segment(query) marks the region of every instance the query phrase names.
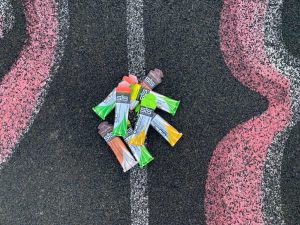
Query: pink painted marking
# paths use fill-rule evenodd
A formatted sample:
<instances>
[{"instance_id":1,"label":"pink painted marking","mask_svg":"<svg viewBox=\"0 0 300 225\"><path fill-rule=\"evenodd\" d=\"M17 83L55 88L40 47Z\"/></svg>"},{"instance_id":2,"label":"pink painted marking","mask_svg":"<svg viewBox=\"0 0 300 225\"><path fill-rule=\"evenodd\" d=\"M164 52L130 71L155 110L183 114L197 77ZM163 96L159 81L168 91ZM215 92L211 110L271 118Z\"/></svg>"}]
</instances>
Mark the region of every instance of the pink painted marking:
<instances>
[{"instance_id":1,"label":"pink painted marking","mask_svg":"<svg viewBox=\"0 0 300 225\"><path fill-rule=\"evenodd\" d=\"M244 1L242 0L225 0L221 18L220 32L221 38L221 49L223 52L225 61L232 73L239 81L267 98L269 102L269 107L263 114L257 117L253 118L231 130L217 145L210 163L206 185L205 207L207 224L263 224L262 207L262 193L261 188L264 164L268 148L277 132L285 128L291 118L290 81L274 69L269 62L264 47L264 19L267 7L267 1L257 0Z\"/></svg>"},{"instance_id":2,"label":"pink painted marking","mask_svg":"<svg viewBox=\"0 0 300 225\"><path fill-rule=\"evenodd\" d=\"M57 9L53 0L25 0L25 13L27 24L27 41L18 58L8 74L6 74L0 84L0 165L10 155L12 150L16 145L23 133L29 126L31 118L35 111L41 97L42 92L50 75L50 71L53 63L56 46L57 45L58 27Z\"/></svg>"}]
</instances>

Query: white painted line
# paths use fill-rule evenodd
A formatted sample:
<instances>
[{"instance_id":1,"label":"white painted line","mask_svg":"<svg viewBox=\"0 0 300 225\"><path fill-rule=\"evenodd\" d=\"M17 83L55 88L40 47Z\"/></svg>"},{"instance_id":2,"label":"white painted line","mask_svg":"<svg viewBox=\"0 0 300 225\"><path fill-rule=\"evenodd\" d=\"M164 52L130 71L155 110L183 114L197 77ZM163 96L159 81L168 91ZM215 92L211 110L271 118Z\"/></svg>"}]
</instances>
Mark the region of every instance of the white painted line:
<instances>
[{"instance_id":1,"label":"white painted line","mask_svg":"<svg viewBox=\"0 0 300 225\"><path fill-rule=\"evenodd\" d=\"M128 67L129 73L135 74L140 79L145 76L145 48L144 39L143 4L143 0L127 0L127 37L128 59ZM148 225L149 223L148 219L149 215L148 203L147 182L147 170L135 167L131 170L130 179L131 195L130 199L131 203L131 225Z\"/></svg>"},{"instance_id":2,"label":"white painted line","mask_svg":"<svg viewBox=\"0 0 300 225\"><path fill-rule=\"evenodd\" d=\"M12 27L15 19L13 13L13 8L11 4L11 0L1 0L0 3L0 38L3 38L6 32L7 33Z\"/></svg>"},{"instance_id":3,"label":"white painted line","mask_svg":"<svg viewBox=\"0 0 300 225\"><path fill-rule=\"evenodd\" d=\"M128 63L129 73L133 73L140 78L145 76L145 54L144 33L143 10L143 0L127 0L127 37L128 59Z\"/></svg>"},{"instance_id":4,"label":"white painted line","mask_svg":"<svg viewBox=\"0 0 300 225\"><path fill-rule=\"evenodd\" d=\"M270 0L265 22L265 46L270 62L284 75L290 79L291 85L292 108L293 114L292 119L287 128L278 134L273 141L269 149L265 164L263 184L262 186L263 194L263 217L265 224L277 224L281 225L285 224L282 207L281 190L280 184L281 178L281 168L284 150L288 138L292 129L300 119L300 106L299 102L300 94L300 60L292 56L287 50L284 44L282 34L282 14L283 0Z\"/></svg>"},{"instance_id":5,"label":"white painted line","mask_svg":"<svg viewBox=\"0 0 300 225\"><path fill-rule=\"evenodd\" d=\"M131 224L134 225L147 225L149 224L148 220L149 214L148 204L147 183L147 168L141 169L137 167L136 167L134 168L133 168L130 175L131 195Z\"/></svg>"}]
</instances>

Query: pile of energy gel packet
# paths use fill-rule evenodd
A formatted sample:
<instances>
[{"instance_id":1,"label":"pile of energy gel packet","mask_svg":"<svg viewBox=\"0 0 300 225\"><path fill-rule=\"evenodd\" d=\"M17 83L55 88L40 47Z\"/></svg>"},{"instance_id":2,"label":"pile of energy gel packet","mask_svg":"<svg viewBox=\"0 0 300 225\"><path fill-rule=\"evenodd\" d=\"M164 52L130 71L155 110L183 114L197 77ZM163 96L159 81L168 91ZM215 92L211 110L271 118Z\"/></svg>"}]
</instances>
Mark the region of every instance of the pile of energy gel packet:
<instances>
[{"instance_id":1,"label":"pile of energy gel packet","mask_svg":"<svg viewBox=\"0 0 300 225\"><path fill-rule=\"evenodd\" d=\"M103 121L115 108L115 118L113 126L106 121L101 122L98 128L98 133L103 137L114 153L123 169L124 173L139 163L141 169L154 159L146 147L145 142L148 130L151 125L163 138L169 142L171 146L174 146L183 134L179 132L159 115L155 113L156 108L175 115L180 102L152 91L156 86L162 82L163 74L158 68L150 71L145 79L139 83L137 77L133 75L123 76L122 80L112 92L107 96L105 100L92 109ZM138 117L133 129L129 120L129 111L136 112Z\"/></svg>"}]
</instances>

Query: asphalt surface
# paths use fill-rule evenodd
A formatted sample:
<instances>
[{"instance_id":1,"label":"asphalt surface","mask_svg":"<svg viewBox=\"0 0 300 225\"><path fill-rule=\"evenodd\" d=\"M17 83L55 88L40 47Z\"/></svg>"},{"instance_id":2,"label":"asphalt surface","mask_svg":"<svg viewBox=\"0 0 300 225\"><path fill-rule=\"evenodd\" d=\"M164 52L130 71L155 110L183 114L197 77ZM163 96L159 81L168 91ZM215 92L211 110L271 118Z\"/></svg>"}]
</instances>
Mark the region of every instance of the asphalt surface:
<instances>
[{"instance_id":1,"label":"asphalt surface","mask_svg":"<svg viewBox=\"0 0 300 225\"><path fill-rule=\"evenodd\" d=\"M58 71L54 78L44 103L31 128L22 140L9 161L0 172L0 224L16 225L81 224L121 225L130 224L130 195L129 174L124 174L106 144L97 133L97 126L100 121L92 112L91 108L105 97L128 70L127 62L126 29L126 1L69 0L70 18L70 30L65 53ZM215 146L230 129L254 116L263 112L268 107L266 99L242 85L233 77L224 62L219 45L219 21L223 0L186 0L182 1L166 0L147 1L144 4L144 21L146 53L146 71L155 68L161 68L165 75L163 82L155 91L181 100L181 106L174 117L162 112L160 114L185 135L173 149L153 130L150 131L147 143L156 160L148 167L149 220L150 224L205 224L204 207L204 190L208 164ZM282 190L284 214L288 224L300 224L300 136L298 124L294 129L286 147L283 166ZM16 22L13 29L0 43L0 77L4 75L16 59L26 37L23 7L20 1L13 0ZM283 35L287 47L295 56L300 57L300 3L296 0L285 0L283 19L284 26Z\"/></svg>"}]
</instances>

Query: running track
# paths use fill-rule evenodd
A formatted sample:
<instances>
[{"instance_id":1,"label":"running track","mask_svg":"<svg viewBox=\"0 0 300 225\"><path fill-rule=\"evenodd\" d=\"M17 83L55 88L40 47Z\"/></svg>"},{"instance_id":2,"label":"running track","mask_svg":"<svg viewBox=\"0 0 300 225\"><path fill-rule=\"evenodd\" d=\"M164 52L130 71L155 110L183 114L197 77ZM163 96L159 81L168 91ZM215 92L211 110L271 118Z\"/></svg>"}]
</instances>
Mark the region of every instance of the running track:
<instances>
[{"instance_id":1,"label":"running track","mask_svg":"<svg viewBox=\"0 0 300 225\"><path fill-rule=\"evenodd\" d=\"M147 190L149 214L149 224L206 224L241 224L270 222L293 224L300 220L299 203L299 154L296 147L299 142L297 118L297 51L299 38L299 3L289 0L282 3L278 1L188 1L180 2L162 1L143 1L145 70L156 67L164 69L166 76L158 91L182 100L182 105L176 117L160 113L182 131L186 137L172 150L156 133L151 133L148 141L156 160L147 170ZM128 69L128 39L126 1L111 2L107 1L38 1L27 0L24 5L17 1L5 1L0 7L0 39L1 113L2 117L0 135L2 168L0 178L0 190L5 195L0 196L0 222L4 224L137 224L139 213L131 213L129 174L122 174L106 146L95 131L99 121L90 111L90 107L106 95L111 87ZM284 34L277 39L268 39L268 32L276 32ZM272 14L270 6L282 5L282 10ZM267 189L272 182L278 184L274 190ZM278 180L271 179L272 171L278 175ZM270 213L272 208L280 205L275 214ZM272 157L273 152L279 152L281 157ZM281 18L278 27L274 22Z\"/></svg>"}]
</instances>

